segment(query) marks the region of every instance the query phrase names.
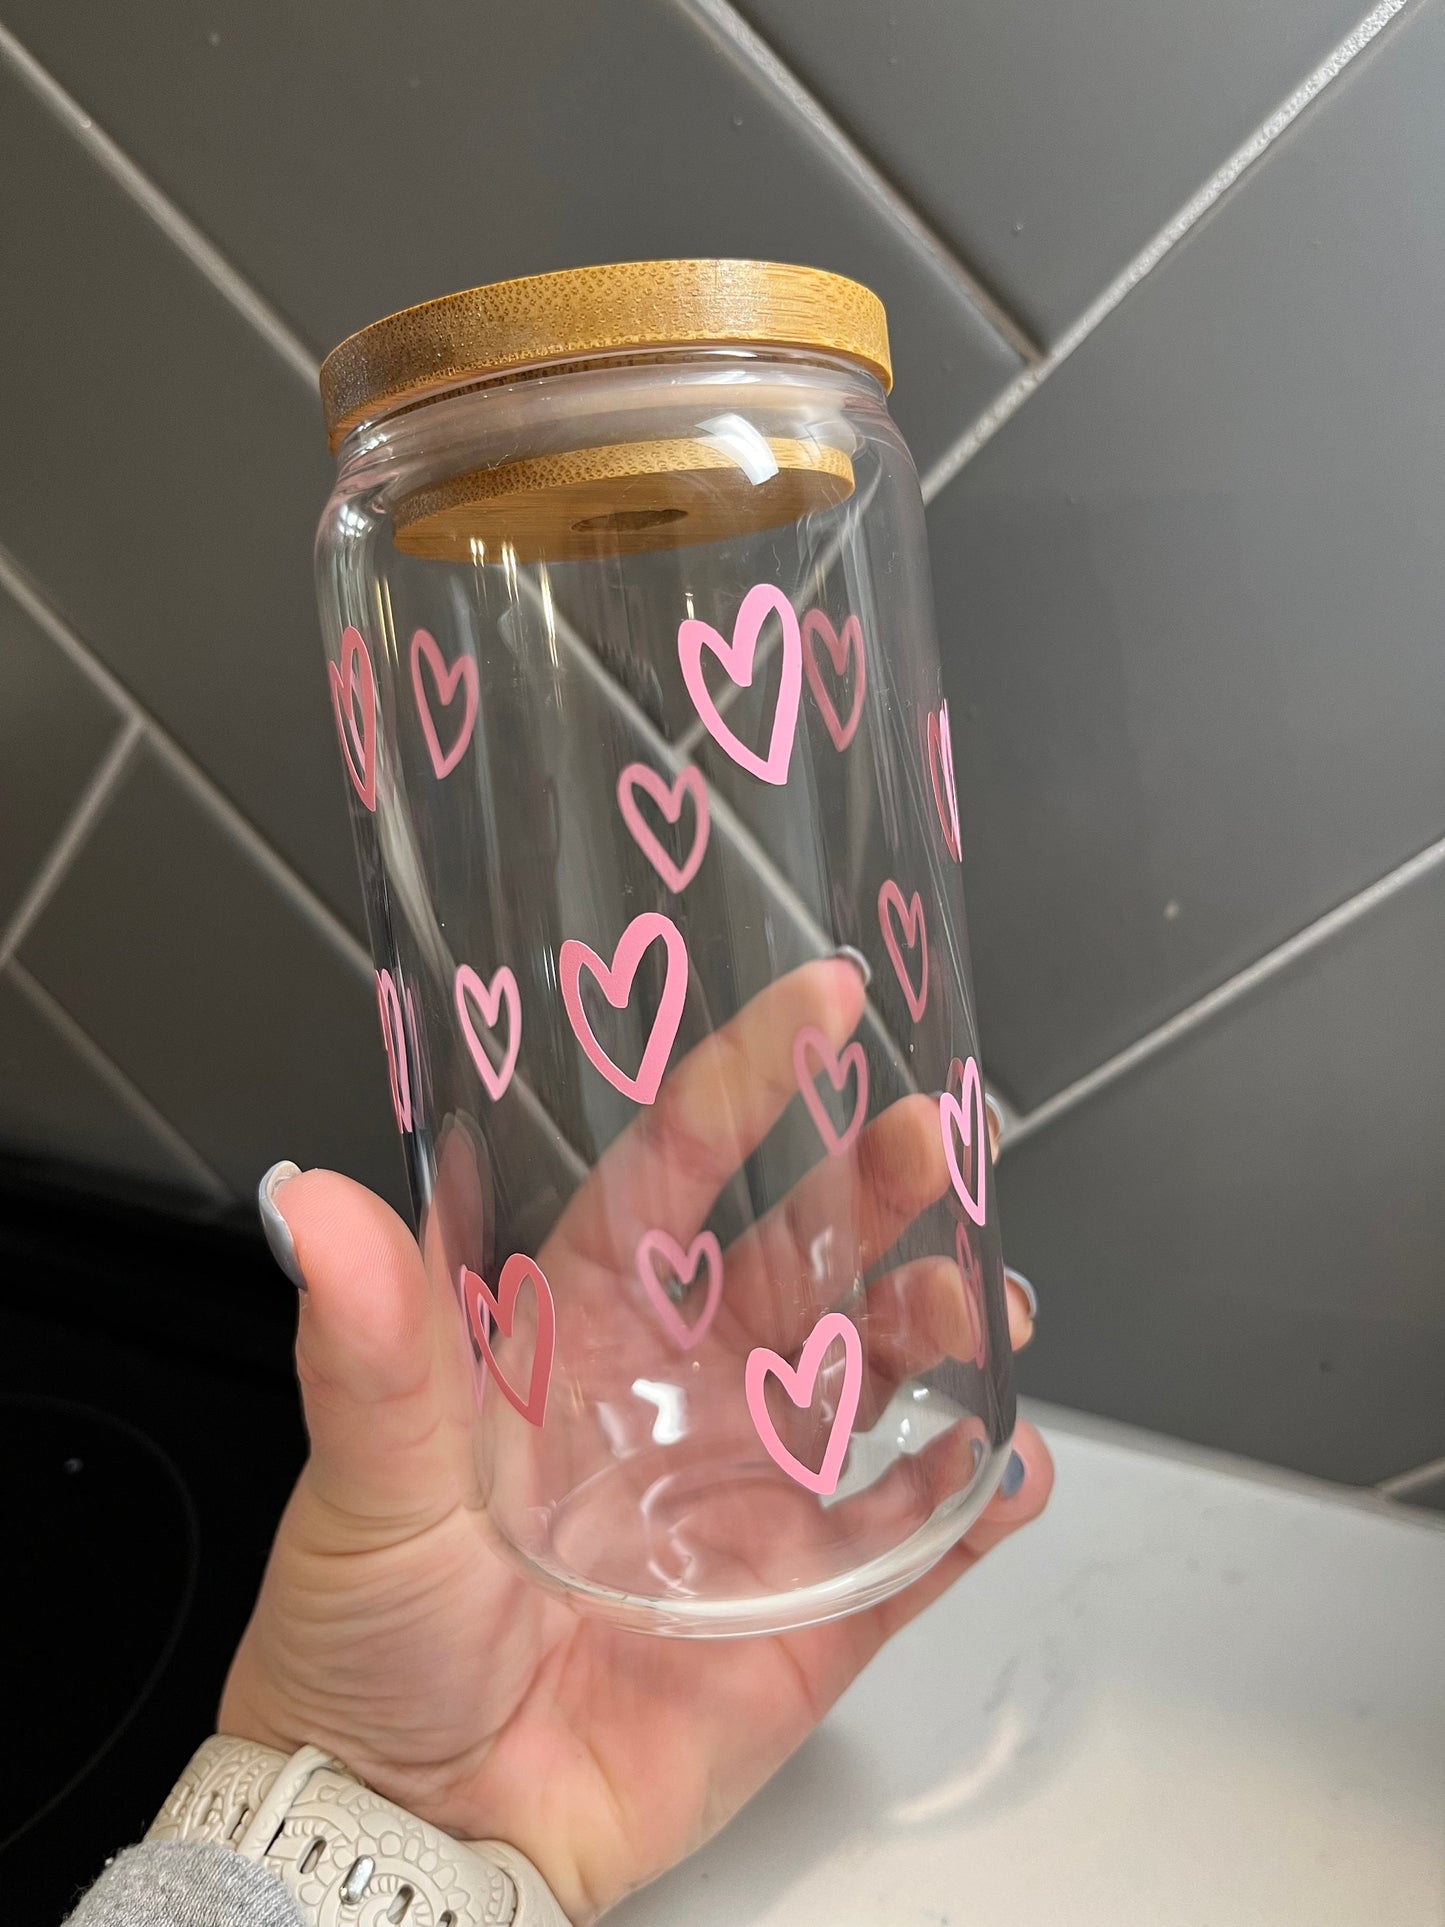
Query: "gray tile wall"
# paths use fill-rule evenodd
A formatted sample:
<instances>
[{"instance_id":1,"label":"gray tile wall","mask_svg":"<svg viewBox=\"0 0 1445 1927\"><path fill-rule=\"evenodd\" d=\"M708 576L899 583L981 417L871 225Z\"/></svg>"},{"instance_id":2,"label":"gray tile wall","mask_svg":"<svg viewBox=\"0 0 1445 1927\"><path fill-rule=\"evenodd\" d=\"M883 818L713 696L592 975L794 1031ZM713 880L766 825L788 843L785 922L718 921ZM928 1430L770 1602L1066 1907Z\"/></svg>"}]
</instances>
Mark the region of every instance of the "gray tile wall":
<instances>
[{"instance_id":1,"label":"gray tile wall","mask_svg":"<svg viewBox=\"0 0 1445 1927\"><path fill-rule=\"evenodd\" d=\"M1445 1491L1445 756L1445 387L1439 318L1445 311L1445 0L1280 0L1280 5L949 0L413 0L215 3L0 0L0 424L0 1143L226 1206L277 1156L337 1163L396 1197L401 1189L311 605L308 546L329 473L312 389L316 359L335 338L385 311L468 283L592 260L735 252L814 261L869 280L888 301L898 363L897 409L924 475L962 785L975 958L989 1072L1016 1112L1000 1173L1008 1248L1044 1301L1025 1386L1055 1398L1429 1503Z\"/></svg>"}]
</instances>

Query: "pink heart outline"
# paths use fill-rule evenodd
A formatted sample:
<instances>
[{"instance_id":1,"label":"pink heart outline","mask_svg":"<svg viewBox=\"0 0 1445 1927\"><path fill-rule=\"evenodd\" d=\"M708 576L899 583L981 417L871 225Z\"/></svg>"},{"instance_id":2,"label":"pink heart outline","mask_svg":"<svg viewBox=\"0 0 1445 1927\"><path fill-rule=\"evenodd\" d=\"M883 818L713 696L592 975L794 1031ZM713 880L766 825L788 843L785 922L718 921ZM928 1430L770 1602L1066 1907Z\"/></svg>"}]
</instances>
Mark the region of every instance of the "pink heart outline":
<instances>
[{"instance_id":1,"label":"pink heart outline","mask_svg":"<svg viewBox=\"0 0 1445 1927\"><path fill-rule=\"evenodd\" d=\"M371 659L363 637L355 627L348 626L341 637L341 666L328 660L327 669L333 711L340 745L350 780L364 806L373 812L376 806L376 683ZM361 718L358 726L356 711L356 697L361 697Z\"/></svg>"},{"instance_id":2,"label":"pink heart outline","mask_svg":"<svg viewBox=\"0 0 1445 1927\"><path fill-rule=\"evenodd\" d=\"M846 1153L858 1136L866 1117L869 1089L868 1065L862 1044L855 1040L839 1054L834 1053L824 1033L816 1027L806 1025L797 1032L792 1044L792 1060L800 1093L829 1155L840 1156ZM850 1068L856 1069L858 1092L852 1117L842 1132L838 1132L815 1084L817 1072L808 1067L809 1052L817 1056L835 1091L841 1093Z\"/></svg>"},{"instance_id":3,"label":"pink heart outline","mask_svg":"<svg viewBox=\"0 0 1445 1927\"><path fill-rule=\"evenodd\" d=\"M888 879L881 886L878 899L878 915L882 936L914 1023L921 1020L927 1005L929 988L929 960L925 917L920 893L915 891L909 904L905 906L901 890L895 881ZM917 945L921 950L922 960L921 983L916 992L893 925L895 916L907 937L910 951Z\"/></svg>"},{"instance_id":4,"label":"pink heart outline","mask_svg":"<svg viewBox=\"0 0 1445 1927\"><path fill-rule=\"evenodd\" d=\"M949 1066L948 1080L951 1084L955 1071L961 1075L960 1097L955 1098L947 1088L940 1096L938 1105L940 1128L945 1157L953 1187L970 1219L982 1229L986 1218L986 1144L987 1122L981 1077L975 1060L971 1055L964 1064L954 1058ZM960 1169L954 1142L955 1129L966 1148L973 1151L977 1175L976 1194L970 1191ZM966 1110L972 1088L972 1117Z\"/></svg>"},{"instance_id":5,"label":"pink heart outline","mask_svg":"<svg viewBox=\"0 0 1445 1927\"><path fill-rule=\"evenodd\" d=\"M774 1463L791 1479L813 1493L826 1498L836 1491L851 1437L862 1387L863 1367L861 1339L856 1327L843 1313L834 1311L821 1316L801 1351L795 1368L778 1353L762 1346L750 1351L745 1367L745 1393L748 1409L760 1442ZM812 1404L823 1359L834 1343L841 1339L845 1350L844 1376L823 1460L816 1473L806 1466L781 1442L766 1403L766 1380L770 1374L778 1379L791 1402L802 1410Z\"/></svg>"},{"instance_id":6,"label":"pink heart outline","mask_svg":"<svg viewBox=\"0 0 1445 1927\"><path fill-rule=\"evenodd\" d=\"M954 774L948 706L945 700L937 713L928 712L926 729L930 778L936 807L946 847L955 861L961 861L961 835ZM942 789L940 789L940 766L942 773Z\"/></svg>"},{"instance_id":7,"label":"pink heart outline","mask_svg":"<svg viewBox=\"0 0 1445 1927\"><path fill-rule=\"evenodd\" d=\"M391 971L380 970L375 973L375 985L384 1046L387 1058L391 1096L398 1133L404 1134L412 1130L412 1108L406 1038L401 1001Z\"/></svg>"},{"instance_id":8,"label":"pink heart outline","mask_svg":"<svg viewBox=\"0 0 1445 1927\"><path fill-rule=\"evenodd\" d=\"M802 683L802 643L797 613L782 590L770 584L757 584L747 591L736 615L731 643L708 622L689 616L679 625L677 643L681 672L700 721L714 741L736 765L768 784L786 784L795 738ZM769 613L776 613L782 621L782 674L767 756L763 757L743 743L725 723L707 686L702 667L702 652L705 647L719 659L735 687L751 687L760 630Z\"/></svg>"},{"instance_id":9,"label":"pink heart outline","mask_svg":"<svg viewBox=\"0 0 1445 1927\"><path fill-rule=\"evenodd\" d=\"M505 1261L495 1296L480 1275L463 1264L459 1280L469 1326L489 1373L507 1400L527 1422L540 1428L545 1419L555 1347L555 1305L549 1284L535 1260L524 1253L515 1253ZM524 1285L531 1282L537 1306L537 1328L528 1392L525 1399L502 1373L491 1344L490 1323L494 1321L505 1338L513 1334L517 1300Z\"/></svg>"},{"instance_id":10,"label":"pink heart outline","mask_svg":"<svg viewBox=\"0 0 1445 1927\"><path fill-rule=\"evenodd\" d=\"M617 788L617 799L621 815L636 844L671 890L679 894L697 874L706 851L710 830L710 816L706 783L701 772L692 764L680 771L671 786L663 775L642 762L631 763L620 772ZM639 786L648 793L668 822L675 825L680 819L685 794L693 796L696 825L692 847L682 865L675 863L652 828L644 821L634 792Z\"/></svg>"},{"instance_id":11,"label":"pink heart outline","mask_svg":"<svg viewBox=\"0 0 1445 1927\"><path fill-rule=\"evenodd\" d=\"M685 1253L680 1243L661 1227L645 1231L635 1251L636 1274L668 1335L682 1352L696 1349L710 1329L720 1303L724 1280L723 1259L718 1237L708 1229L700 1232ZM706 1261L709 1275L702 1309L692 1326L686 1322L658 1276L654 1260L661 1259L682 1286L693 1284L700 1262Z\"/></svg>"},{"instance_id":12,"label":"pink heart outline","mask_svg":"<svg viewBox=\"0 0 1445 1927\"><path fill-rule=\"evenodd\" d=\"M590 1064L619 1092L646 1106L654 1102L674 1044L684 1010L690 965L685 940L674 922L662 912L644 912L632 920L618 941L610 968L589 946L574 938L562 943L557 961L563 1000L572 1029ZM580 973L585 968L595 977L608 1003L616 1010L627 1006L642 956L652 943L661 939L667 950L667 977L637 1074L628 1078L601 1047L592 1030L581 1000Z\"/></svg>"},{"instance_id":13,"label":"pink heart outline","mask_svg":"<svg viewBox=\"0 0 1445 1927\"><path fill-rule=\"evenodd\" d=\"M499 1101L509 1086L518 1058L522 1022L520 996L514 973L508 965L498 967L488 984L468 964L457 967L454 982L454 1002L463 1037L479 1076L493 1101ZM508 1043L500 1068L493 1066L490 1055L477 1035L473 1024L468 999L476 1003L488 1030L495 1031L503 998L507 1004L510 1018Z\"/></svg>"},{"instance_id":14,"label":"pink heart outline","mask_svg":"<svg viewBox=\"0 0 1445 1927\"><path fill-rule=\"evenodd\" d=\"M841 753L851 743L861 720L866 684L866 663L861 625L857 616L850 613L845 620L841 633L834 630L831 620L821 608L811 608L804 617L802 625L803 665L808 684L835 748ZM814 645L819 639L827 646L836 676L843 676L850 648L857 663L852 706L846 724L840 719L831 693L823 681Z\"/></svg>"},{"instance_id":15,"label":"pink heart outline","mask_svg":"<svg viewBox=\"0 0 1445 1927\"><path fill-rule=\"evenodd\" d=\"M968 1309L975 1342L973 1362L980 1370L985 1366L987 1354L987 1335L984 1305L984 1287L982 1273L972 1249L972 1243L965 1226L960 1223L955 1226L955 1255L961 1277L964 1296Z\"/></svg>"},{"instance_id":16,"label":"pink heart outline","mask_svg":"<svg viewBox=\"0 0 1445 1927\"><path fill-rule=\"evenodd\" d=\"M440 781L458 765L468 748L476 721L479 699L479 676L476 662L463 652L449 668L435 639L426 629L418 628L413 634L410 655L411 678L417 711L435 774ZM464 687L464 719L452 749L443 753L422 677L423 659L430 670L442 705L448 708L455 698L458 682Z\"/></svg>"}]
</instances>

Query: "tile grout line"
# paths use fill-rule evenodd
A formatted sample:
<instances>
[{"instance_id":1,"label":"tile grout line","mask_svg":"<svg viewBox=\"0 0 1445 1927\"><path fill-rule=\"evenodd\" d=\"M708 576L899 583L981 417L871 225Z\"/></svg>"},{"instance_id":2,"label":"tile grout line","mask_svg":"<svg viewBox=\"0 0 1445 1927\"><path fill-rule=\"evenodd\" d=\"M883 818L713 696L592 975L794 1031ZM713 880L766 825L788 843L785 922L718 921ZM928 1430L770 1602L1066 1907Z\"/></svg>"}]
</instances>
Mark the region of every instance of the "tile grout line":
<instances>
[{"instance_id":1,"label":"tile grout line","mask_svg":"<svg viewBox=\"0 0 1445 1927\"><path fill-rule=\"evenodd\" d=\"M18 959L11 958L4 969L15 986L66 1043L140 1119L216 1201L230 1201L234 1193L224 1180L117 1064Z\"/></svg>"},{"instance_id":2,"label":"tile grout line","mask_svg":"<svg viewBox=\"0 0 1445 1927\"><path fill-rule=\"evenodd\" d=\"M97 164L165 235L234 310L254 328L316 395L317 358L269 302L253 287L223 253L60 84L14 35L0 22L0 58L56 118Z\"/></svg>"},{"instance_id":3,"label":"tile grout line","mask_svg":"<svg viewBox=\"0 0 1445 1927\"><path fill-rule=\"evenodd\" d=\"M857 145L728 0L677 0L678 6L735 52L800 116L824 146L837 169L880 209L889 225L903 229L933 266L1026 364L1038 364L1045 351ZM253 326L315 394L321 361L255 286L98 123L1 21L0 57L90 155L241 316Z\"/></svg>"},{"instance_id":4,"label":"tile grout line","mask_svg":"<svg viewBox=\"0 0 1445 1927\"><path fill-rule=\"evenodd\" d=\"M1206 183L1046 353L1040 349L727 0L676 0L703 26L729 45L807 123L843 174L908 235L1029 366L923 477L923 497L930 502L1004 424L1411 0L1382 0ZM1 549L0 582L127 719L127 727L81 801L87 820L75 822L25 899L0 947L0 966L8 961L87 833L142 737L246 846L254 861L364 977L373 967L364 945L213 781L68 627ZM1 23L0 59L6 62L87 151L222 295L313 389L319 360L230 262ZM1167 1047L1437 865L1445 855L1445 841L1422 852L1040 1105L1010 1121L999 1149L1024 1141ZM103 792L99 786L112 760L115 766Z\"/></svg>"},{"instance_id":5,"label":"tile grout line","mask_svg":"<svg viewBox=\"0 0 1445 1927\"><path fill-rule=\"evenodd\" d=\"M252 862L325 938L368 985L373 981L375 967L366 947L336 913L200 767L173 739L163 732L152 731L151 747L204 806L223 818L230 833L243 845Z\"/></svg>"},{"instance_id":6,"label":"tile grout line","mask_svg":"<svg viewBox=\"0 0 1445 1927\"><path fill-rule=\"evenodd\" d=\"M98 764L0 936L0 970L10 963L87 839L123 777L144 734L143 725L133 716L124 721L113 743Z\"/></svg>"},{"instance_id":7,"label":"tile grout line","mask_svg":"<svg viewBox=\"0 0 1445 1927\"><path fill-rule=\"evenodd\" d=\"M807 126L824 147L835 168L879 210L890 228L901 229L961 298L976 309L1026 366L1040 364L1045 351L910 202L847 133L797 75L728 0L675 0L703 30L742 60Z\"/></svg>"},{"instance_id":8,"label":"tile grout line","mask_svg":"<svg viewBox=\"0 0 1445 1927\"><path fill-rule=\"evenodd\" d=\"M922 478L923 499L930 504L974 456L1279 139L1300 116L1401 11L1424 0L1381 0L1254 133L1249 136L1034 365L1017 376Z\"/></svg>"},{"instance_id":9,"label":"tile grout line","mask_svg":"<svg viewBox=\"0 0 1445 1927\"><path fill-rule=\"evenodd\" d=\"M1397 1499L1407 1499L1415 1492L1445 1480L1445 1456L1410 1469L1378 1482L1375 1489L1389 1497Z\"/></svg>"},{"instance_id":10,"label":"tile grout line","mask_svg":"<svg viewBox=\"0 0 1445 1927\"><path fill-rule=\"evenodd\" d=\"M1325 913L1182 1010L1040 1104L1016 1118L1001 1139L1000 1153L1041 1131L1196 1030L1414 884L1445 865L1445 838L1441 838Z\"/></svg>"},{"instance_id":11,"label":"tile grout line","mask_svg":"<svg viewBox=\"0 0 1445 1927\"><path fill-rule=\"evenodd\" d=\"M374 966L365 947L333 909L256 828L232 800L67 625L5 549L0 546L0 584L94 687L136 728L151 748L245 847L247 853L304 917L366 983L371 981Z\"/></svg>"}]
</instances>

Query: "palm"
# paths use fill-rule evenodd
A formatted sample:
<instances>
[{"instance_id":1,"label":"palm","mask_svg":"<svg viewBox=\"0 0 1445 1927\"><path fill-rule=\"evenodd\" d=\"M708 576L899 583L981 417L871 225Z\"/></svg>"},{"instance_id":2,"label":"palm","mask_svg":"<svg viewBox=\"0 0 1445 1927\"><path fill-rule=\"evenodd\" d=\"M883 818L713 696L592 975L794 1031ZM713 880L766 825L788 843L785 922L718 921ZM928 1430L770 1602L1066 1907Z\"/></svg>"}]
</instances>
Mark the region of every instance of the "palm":
<instances>
[{"instance_id":1,"label":"palm","mask_svg":"<svg viewBox=\"0 0 1445 1927\"><path fill-rule=\"evenodd\" d=\"M924 1581L869 1612L790 1635L712 1643L647 1638L574 1613L529 1584L495 1553L476 1513L474 1356L458 1340L455 1257L438 1216L428 1226L424 1263L404 1226L377 1200L334 1174L312 1173L286 1186L284 1207L310 1287L297 1352L313 1449L279 1533L258 1608L235 1661L221 1712L223 1728L285 1746L322 1744L391 1798L464 1837L503 1837L540 1864L572 1919L582 1922L680 1858L717 1828L790 1752L882 1641L992 1543L1039 1509L1048 1493L1047 1457L1032 1435L1021 1445L1033 1475L1017 1498L996 1505ZM722 1031L679 1066L646 1129L621 1138L565 1211L539 1261L568 1304L593 1307L587 1343L628 1383L647 1367L657 1334L620 1308L639 1228L660 1215L684 1243L705 1219L721 1183L766 1131L791 1093L786 1046L802 1019L821 1020L839 1042L856 1024L862 994L848 965L821 964L783 980L739 1018L749 1048ZM832 1218L839 1173L823 1166L727 1254L728 1300L702 1350L797 1344L800 1296L776 1284L805 1277L820 1300L871 1268L946 1184L925 1099L895 1104L859 1139L846 1179L856 1187L854 1247L833 1252L834 1276L819 1277L807 1261L815 1219ZM789 1533L867 1527L869 1512L927 1511L967 1474L947 1440L825 1515L793 1487ZM950 1349L974 1342L955 1267L933 1261L881 1275L869 1289L875 1314L923 1293L934 1315L908 1321ZM900 1379L934 1360L882 1343L858 1415L868 1425ZM484 1419L507 1427L516 1416L492 1399ZM706 1157L693 1115L710 1118Z\"/></svg>"},{"instance_id":2,"label":"palm","mask_svg":"<svg viewBox=\"0 0 1445 1927\"><path fill-rule=\"evenodd\" d=\"M498 1837L518 1845L543 1867L572 1919L581 1922L705 1841L791 1752L878 1645L925 1602L921 1588L863 1614L792 1635L705 1644L653 1639L575 1616L519 1578L491 1552L470 1515L459 1509L399 1545L357 1549L338 1558L328 1539L331 1524L302 1483L288 1514L259 1614L239 1657L222 1714L223 1725L287 1747L309 1740L330 1748L382 1792L464 1837ZM982 1526L921 1585L931 1597L1007 1527Z\"/></svg>"}]
</instances>

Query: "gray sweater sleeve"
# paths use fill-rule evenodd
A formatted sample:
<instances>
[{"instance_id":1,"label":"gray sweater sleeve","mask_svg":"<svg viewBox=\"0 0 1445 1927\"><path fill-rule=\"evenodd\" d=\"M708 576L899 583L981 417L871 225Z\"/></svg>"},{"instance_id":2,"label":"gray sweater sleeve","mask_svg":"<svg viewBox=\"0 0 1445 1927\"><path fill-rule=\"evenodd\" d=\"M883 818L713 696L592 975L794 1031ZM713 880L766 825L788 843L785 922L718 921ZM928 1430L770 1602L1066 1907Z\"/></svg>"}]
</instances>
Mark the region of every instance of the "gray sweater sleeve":
<instances>
[{"instance_id":1,"label":"gray sweater sleeve","mask_svg":"<svg viewBox=\"0 0 1445 1927\"><path fill-rule=\"evenodd\" d=\"M154 1842L131 1847L112 1860L69 1917L66 1927L305 1927L289 1891L273 1871L222 1846L205 1842Z\"/></svg>"}]
</instances>

